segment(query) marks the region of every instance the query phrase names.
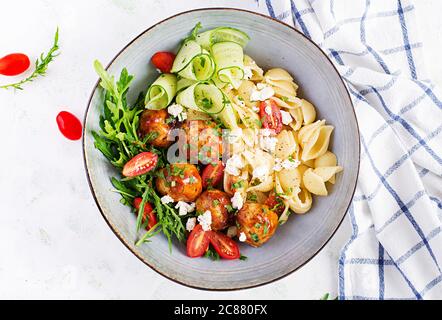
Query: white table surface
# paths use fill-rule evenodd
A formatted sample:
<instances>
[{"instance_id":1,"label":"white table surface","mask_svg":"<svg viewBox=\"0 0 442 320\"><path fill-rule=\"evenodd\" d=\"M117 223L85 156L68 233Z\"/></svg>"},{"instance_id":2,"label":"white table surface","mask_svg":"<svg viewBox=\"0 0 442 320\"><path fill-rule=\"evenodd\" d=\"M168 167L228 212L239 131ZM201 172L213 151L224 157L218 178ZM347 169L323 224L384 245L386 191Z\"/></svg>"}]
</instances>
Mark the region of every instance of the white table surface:
<instances>
[{"instance_id":1,"label":"white table surface","mask_svg":"<svg viewBox=\"0 0 442 320\"><path fill-rule=\"evenodd\" d=\"M327 292L337 295L337 266L339 251L350 235L350 227L347 219L331 241L319 254L300 270L279 281L257 288L232 292L208 292L188 288L169 281L153 271L133 256L114 235L101 216L93 200L85 176L80 141L72 142L60 136L54 118L59 111L66 109L83 118L89 94L97 78L92 67L92 61L97 58L106 63L130 40L155 22L175 13L193 8L189 1L96 0L68 1L46 0L2 1L0 25L0 56L13 52L27 52L34 61L38 54L50 48L56 25L60 27L61 55L50 65L47 77L36 80L22 91L0 91L1 139L0 170L0 298L125 299L317 299ZM425 46L425 57L431 76L436 83L442 84L442 66L440 55L442 48L442 21L438 15L442 10L442 0L416 0L418 23ZM236 1L207 1L207 6L226 6L254 8L254 0ZM0 84L12 80L0 76Z\"/></svg>"}]
</instances>

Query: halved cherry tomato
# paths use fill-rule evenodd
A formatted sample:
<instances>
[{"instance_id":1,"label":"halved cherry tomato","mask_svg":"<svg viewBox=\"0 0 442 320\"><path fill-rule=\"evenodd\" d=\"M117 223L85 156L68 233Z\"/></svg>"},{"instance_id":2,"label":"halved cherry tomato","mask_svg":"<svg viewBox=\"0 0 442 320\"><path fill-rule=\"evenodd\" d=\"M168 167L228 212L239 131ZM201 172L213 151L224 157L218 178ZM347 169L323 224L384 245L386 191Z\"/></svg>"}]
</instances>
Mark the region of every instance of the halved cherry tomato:
<instances>
[{"instance_id":1,"label":"halved cherry tomato","mask_svg":"<svg viewBox=\"0 0 442 320\"><path fill-rule=\"evenodd\" d=\"M144 208L144 212L142 218L142 223L146 222L146 217L148 217L148 223L145 230L149 230L154 227L157 223L157 221L156 216L150 203L145 203ZM142 198L138 197L134 199L133 204L137 211L139 211L141 206Z\"/></svg>"},{"instance_id":2,"label":"halved cherry tomato","mask_svg":"<svg viewBox=\"0 0 442 320\"><path fill-rule=\"evenodd\" d=\"M197 257L201 257L208 249L209 245L209 233L203 230L201 225L199 224L194 227L187 240L187 255L193 258Z\"/></svg>"},{"instance_id":3,"label":"halved cherry tomato","mask_svg":"<svg viewBox=\"0 0 442 320\"><path fill-rule=\"evenodd\" d=\"M57 115L56 119L58 127L61 133L67 138L71 140L78 140L81 138L82 134L82 125L81 123L76 116L66 111L62 111Z\"/></svg>"},{"instance_id":4,"label":"halved cherry tomato","mask_svg":"<svg viewBox=\"0 0 442 320\"><path fill-rule=\"evenodd\" d=\"M20 53L13 53L0 58L0 74L8 76L13 76L18 75L22 73L28 69L30 65L30 61L27 55Z\"/></svg>"},{"instance_id":5,"label":"halved cherry tomato","mask_svg":"<svg viewBox=\"0 0 442 320\"><path fill-rule=\"evenodd\" d=\"M277 214L282 214L285 208L284 209L284 204L281 197L278 196L274 193L276 192L271 192L268 197L265 201L264 204L266 205Z\"/></svg>"},{"instance_id":6,"label":"halved cherry tomato","mask_svg":"<svg viewBox=\"0 0 442 320\"><path fill-rule=\"evenodd\" d=\"M273 100L269 99L260 103L260 114L262 125L265 128L274 130L275 134L278 134L282 129L282 118L281 113L279 108Z\"/></svg>"},{"instance_id":7,"label":"halved cherry tomato","mask_svg":"<svg viewBox=\"0 0 442 320\"><path fill-rule=\"evenodd\" d=\"M214 248L221 258L228 259L236 259L240 258L240 252L237 243L226 235L220 232L208 231L209 237L210 242Z\"/></svg>"},{"instance_id":8,"label":"halved cherry tomato","mask_svg":"<svg viewBox=\"0 0 442 320\"><path fill-rule=\"evenodd\" d=\"M162 72L165 73L169 73L171 70L175 57L176 56L172 53L168 52L157 52L152 56L151 60L154 66Z\"/></svg>"},{"instance_id":9,"label":"halved cherry tomato","mask_svg":"<svg viewBox=\"0 0 442 320\"><path fill-rule=\"evenodd\" d=\"M212 187L217 186L222 180L224 172L224 164L219 159L216 163L210 164L209 164L203 169L202 174L202 185L205 190L208 186Z\"/></svg>"},{"instance_id":10,"label":"halved cherry tomato","mask_svg":"<svg viewBox=\"0 0 442 320\"><path fill-rule=\"evenodd\" d=\"M125 164L122 171L122 174L127 177L133 177L145 174L153 169L156 165L158 161L158 155L154 153L150 152L142 152L134 157Z\"/></svg>"}]
</instances>

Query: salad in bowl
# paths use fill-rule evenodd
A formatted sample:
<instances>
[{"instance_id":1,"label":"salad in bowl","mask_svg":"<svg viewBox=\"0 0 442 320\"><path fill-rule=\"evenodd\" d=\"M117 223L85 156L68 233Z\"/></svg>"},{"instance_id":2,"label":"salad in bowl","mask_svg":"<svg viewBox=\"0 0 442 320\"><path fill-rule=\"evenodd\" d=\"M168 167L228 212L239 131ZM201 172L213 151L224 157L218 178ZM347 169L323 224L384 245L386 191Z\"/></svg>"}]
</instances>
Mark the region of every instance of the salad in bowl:
<instances>
[{"instance_id":1,"label":"salad in bowl","mask_svg":"<svg viewBox=\"0 0 442 320\"><path fill-rule=\"evenodd\" d=\"M247 259L240 252L239 241L258 248L278 235L278 230L294 214L306 214L312 206L314 196L327 196L337 174L344 169L338 164L336 155L328 148L334 127L322 119L317 119L314 105L298 95L298 86L289 72L279 67L264 70L246 53L249 36L239 29L222 26L202 32L198 23L181 44L177 52L156 52L150 60L159 73L158 78L143 91L133 105L125 99L133 78L124 68L117 81L96 60L95 68L101 79L103 107L98 130L93 132L95 146L122 175L111 178L112 184L121 197L121 203L131 207L137 216L135 227L140 237L135 241L138 246L146 244L154 236L161 233L168 238L170 250L174 238L185 245L187 256L193 258L206 256L215 259Z\"/></svg>"}]
</instances>

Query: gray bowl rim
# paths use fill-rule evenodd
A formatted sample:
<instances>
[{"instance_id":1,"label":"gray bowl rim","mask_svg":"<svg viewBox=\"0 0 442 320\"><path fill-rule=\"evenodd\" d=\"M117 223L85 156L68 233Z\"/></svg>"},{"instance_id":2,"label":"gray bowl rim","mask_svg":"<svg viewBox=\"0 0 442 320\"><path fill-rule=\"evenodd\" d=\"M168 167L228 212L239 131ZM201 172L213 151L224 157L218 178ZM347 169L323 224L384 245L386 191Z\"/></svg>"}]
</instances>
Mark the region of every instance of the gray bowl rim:
<instances>
[{"instance_id":1,"label":"gray bowl rim","mask_svg":"<svg viewBox=\"0 0 442 320\"><path fill-rule=\"evenodd\" d=\"M237 11L259 16L282 25L297 33L307 41L314 45L318 49L318 53L323 55L333 68L341 81L346 91L349 100L352 107L352 111L357 130L357 149L358 147L356 177L351 197L344 213L339 223L336 228L329 237L314 254L297 267L283 275L277 278L257 284L248 286L244 286L233 288L209 288L194 286L188 284L172 278L151 264L142 256L130 248L130 247L119 233L118 229L107 219L101 207L92 184L86 157L85 135L86 133L86 121L90 108L93 96L99 85L100 79L97 80L90 95L84 117L83 124L82 146L83 156L83 161L88 184L95 202L103 218L113 232L124 245L130 251L141 261L153 270L164 277L176 283L190 288L207 291L232 291L248 289L257 287L272 283L282 279L303 267L309 262L323 249L336 233L346 216L355 192L360 168L360 135L359 126L351 97L347 88L342 78L334 64L318 45L302 33L293 27L281 21L266 15L260 13L238 8L222 7L211 7L209 8L201 8L184 11L173 15L155 23L140 33L118 52L107 65L105 69L107 70L122 53L140 37L155 27L175 17L195 12L208 11L217 11L221 10L230 11Z\"/></svg>"}]
</instances>

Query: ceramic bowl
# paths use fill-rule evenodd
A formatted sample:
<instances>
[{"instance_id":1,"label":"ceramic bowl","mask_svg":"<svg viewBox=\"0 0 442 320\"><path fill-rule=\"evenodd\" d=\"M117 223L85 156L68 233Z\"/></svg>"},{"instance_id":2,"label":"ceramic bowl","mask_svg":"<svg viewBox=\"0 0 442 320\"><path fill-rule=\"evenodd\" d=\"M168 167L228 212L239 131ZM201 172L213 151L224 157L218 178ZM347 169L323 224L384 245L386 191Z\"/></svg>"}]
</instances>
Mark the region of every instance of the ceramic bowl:
<instances>
[{"instance_id":1,"label":"ceramic bowl","mask_svg":"<svg viewBox=\"0 0 442 320\"><path fill-rule=\"evenodd\" d=\"M123 67L136 76L128 98L132 99L158 76L157 72L148 62L153 53L160 51L176 51L180 42L199 21L205 29L221 26L237 27L247 33L251 39L245 50L262 68L283 67L291 73L300 87L300 96L306 98L316 106L319 119L325 119L336 128L332 136L331 147L344 171L337 175L336 183L327 197L315 196L313 208L305 215L292 215L287 223L279 228L273 238L261 248L256 249L244 244L240 245L241 253L249 258L245 261L212 261L206 258L192 259L186 256L184 244L174 243L173 252L169 252L167 240L163 235L156 236L152 242L138 247L134 245L137 235L135 231L136 218L127 207L120 204L118 194L111 192L110 178L119 174L94 147L91 131L98 130L99 116L102 110L102 97L96 85L93 90L85 116L84 147L85 166L91 189L99 209L111 229L132 252L147 265L167 278L191 287L216 290L241 289L265 284L285 276L301 267L321 250L338 228L345 215L354 193L359 167L359 133L351 100L343 82L334 66L316 45L292 27L263 15L236 9L219 8L195 10L178 14L156 24L145 31L128 44L111 62L107 68L110 73L118 75Z\"/></svg>"}]
</instances>

